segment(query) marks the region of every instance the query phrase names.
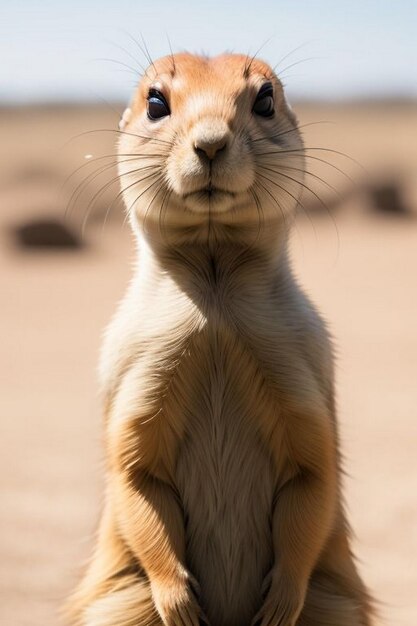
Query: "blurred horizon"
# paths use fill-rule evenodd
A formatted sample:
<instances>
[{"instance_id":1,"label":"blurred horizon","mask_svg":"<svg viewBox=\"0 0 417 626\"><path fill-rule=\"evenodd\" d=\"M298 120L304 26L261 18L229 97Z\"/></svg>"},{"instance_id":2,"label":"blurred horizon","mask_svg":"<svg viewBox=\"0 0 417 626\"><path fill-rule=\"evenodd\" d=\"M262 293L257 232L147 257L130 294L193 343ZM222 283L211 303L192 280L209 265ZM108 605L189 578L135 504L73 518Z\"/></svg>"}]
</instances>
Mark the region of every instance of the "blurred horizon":
<instances>
[{"instance_id":1,"label":"blurred horizon","mask_svg":"<svg viewBox=\"0 0 417 626\"><path fill-rule=\"evenodd\" d=\"M60 1L45 0L41 7L32 0L16 0L13 5L4 3L0 25L0 55L7 60L0 68L0 105L98 102L102 101L127 102L141 71L140 65L147 65L146 54L139 49L146 45L152 58L178 51L203 52L213 56L227 50L253 54L260 48L259 55L273 65L278 64L278 73L286 86L290 100L328 101L355 100L408 100L417 98L417 83L412 63L417 54L415 27L417 20L417 4L411 0L400 0L396 3L368 0L358 3L302 0L298 2L265 0L261 9L247 0L241 0L238 12L235 4L226 5L214 0L210 4L196 3L191 7L183 0L174 3L162 0L155 5L127 0L116 3L105 0L73 1L70 5Z\"/></svg>"}]
</instances>

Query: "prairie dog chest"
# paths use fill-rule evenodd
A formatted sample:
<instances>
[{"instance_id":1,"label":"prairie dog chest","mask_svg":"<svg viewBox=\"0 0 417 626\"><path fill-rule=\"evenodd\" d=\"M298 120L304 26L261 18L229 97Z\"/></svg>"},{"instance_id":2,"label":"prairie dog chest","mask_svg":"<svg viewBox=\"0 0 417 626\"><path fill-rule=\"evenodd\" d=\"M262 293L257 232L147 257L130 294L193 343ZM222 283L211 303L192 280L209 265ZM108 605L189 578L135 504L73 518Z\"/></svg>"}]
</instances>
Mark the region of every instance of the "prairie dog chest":
<instances>
[{"instance_id":1,"label":"prairie dog chest","mask_svg":"<svg viewBox=\"0 0 417 626\"><path fill-rule=\"evenodd\" d=\"M232 316L223 314L216 306L206 315L189 299L166 293L163 298L156 298L141 305L146 312L139 320L125 319L119 315L108 339L108 353L112 358L112 362L104 360L106 372L120 372L105 382L111 393L114 387L110 430L118 431L127 429L132 447L130 454L137 456L137 463L161 478L176 477L180 483L185 472L198 465L198 470L212 478L213 483L225 484L226 476L234 476L233 483L236 487L241 481L250 486L252 480L244 480L244 460L256 454L260 463L270 464L265 425L277 422L277 408L271 389L268 368L269 356L266 352L262 363L255 349L257 341L252 332L246 333L239 328ZM128 328L133 326L140 326L140 342L131 341L135 334Z\"/></svg>"},{"instance_id":2,"label":"prairie dog chest","mask_svg":"<svg viewBox=\"0 0 417 626\"><path fill-rule=\"evenodd\" d=\"M237 339L220 327L204 329L189 354L190 362L186 374L193 382L183 434L176 456L175 479L184 509L188 566L201 584L204 604L220 624L226 615L226 623L234 624L246 619L260 602L260 590L263 578L271 565L272 541L270 528L275 484L275 472L269 450L260 432L259 405L263 403L257 396L256 369L244 360L244 350Z\"/></svg>"},{"instance_id":3,"label":"prairie dog chest","mask_svg":"<svg viewBox=\"0 0 417 626\"><path fill-rule=\"evenodd\" d=\"M207 326L189 350L189 361L183 375L191 381L189 397L184 399L187 404L183 436L178 448L176 467L177 484L185 500L184 505L194 511L198 507L201 515L206 521L208 530L217 523L216 517L224 508L225 501L236 510L247 505L249 494L255 496L262 491L266 501L270 503L272 496L273 472L269 451L262 434L259 412L263 409L258 386L256 366L250 362L240 341L223 328ZM204 490L199 489L204 484Z\"/></svg>"}]
</instances>

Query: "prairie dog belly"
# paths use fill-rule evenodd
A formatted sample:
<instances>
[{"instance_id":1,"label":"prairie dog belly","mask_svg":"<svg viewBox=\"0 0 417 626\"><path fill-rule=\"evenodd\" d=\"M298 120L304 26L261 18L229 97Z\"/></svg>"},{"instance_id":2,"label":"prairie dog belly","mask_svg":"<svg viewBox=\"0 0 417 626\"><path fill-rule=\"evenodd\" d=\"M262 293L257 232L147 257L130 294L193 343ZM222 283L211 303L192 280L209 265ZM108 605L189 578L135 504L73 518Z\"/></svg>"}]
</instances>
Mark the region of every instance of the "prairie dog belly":
<instances>
[{"instance_id":1,"label":"prairie dog belly","mask_svg":"<svg viewBox=\"0 0 417 626\"><path fill-rule=\"evenodd\" d=\"M200 401L192 402L193 410L187 421L185 436L178 451L176 481L184 507L187 559L187 565L201 586L201 605L211 622L217 626L241 626L249 623L261 604L261 588L263 580L272 565L273 556L271 530L271 518L274 487L273 468L268 451L259 434L255 417L248 406L243 406L233 380L239 373L231 374L229 365L221 362L226 358L223 351L210 349L200 357L200 362L195 364L196 389Z\"/></svg>"}]
</instances>

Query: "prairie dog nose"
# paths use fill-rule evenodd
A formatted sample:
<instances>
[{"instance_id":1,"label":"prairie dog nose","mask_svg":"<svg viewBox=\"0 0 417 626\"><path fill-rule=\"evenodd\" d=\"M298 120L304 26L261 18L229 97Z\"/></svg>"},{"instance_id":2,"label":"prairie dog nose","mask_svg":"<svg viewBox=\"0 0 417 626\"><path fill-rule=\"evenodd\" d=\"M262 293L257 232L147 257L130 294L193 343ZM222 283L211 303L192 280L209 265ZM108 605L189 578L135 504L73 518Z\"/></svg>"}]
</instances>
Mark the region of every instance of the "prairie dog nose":
<instances>
[{"instance_id":1,"label":"prairie dog nose","mask_svg":"<svg viewBox=\"0 0 417 626\"><path fill-rule=\"evenodd\" d=\"M218 153L226 148L230 140L230 131L226 123L215 120L205 120L197 123L193 130L193 143L195 152L200 155L204 154L209 160L213 160Z\"/></svg>"}]
</instances>

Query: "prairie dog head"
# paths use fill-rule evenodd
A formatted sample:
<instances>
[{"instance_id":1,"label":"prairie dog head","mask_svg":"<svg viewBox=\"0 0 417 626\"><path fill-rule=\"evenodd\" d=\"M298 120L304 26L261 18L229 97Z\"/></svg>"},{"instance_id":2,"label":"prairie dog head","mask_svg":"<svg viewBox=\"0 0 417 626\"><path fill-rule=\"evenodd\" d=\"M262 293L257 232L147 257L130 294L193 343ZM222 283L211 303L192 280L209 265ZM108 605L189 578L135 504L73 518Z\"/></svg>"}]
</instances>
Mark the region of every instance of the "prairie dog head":
<instances>
[{"instance_id":1,"label":"prairie dog head","mask_svg":"<svg viewBox=\"0 0 417 626\"><path fill-rule=\"evenodd\" d=\"M159 59L149 66L135 93L131 106L125 112L120 124L119 171L125 202L135 229L155 229L157 225L187 228L189 232L203 228L209 223L216 226L250 226L269 228L293 214L300 191L301 172L303 168L303 146L294 115L288 107L280 81L266 62L243 55L227 54L212 58L183 53Z\"/></svg>"}]
</instances>

